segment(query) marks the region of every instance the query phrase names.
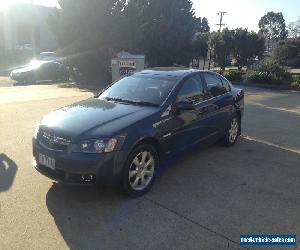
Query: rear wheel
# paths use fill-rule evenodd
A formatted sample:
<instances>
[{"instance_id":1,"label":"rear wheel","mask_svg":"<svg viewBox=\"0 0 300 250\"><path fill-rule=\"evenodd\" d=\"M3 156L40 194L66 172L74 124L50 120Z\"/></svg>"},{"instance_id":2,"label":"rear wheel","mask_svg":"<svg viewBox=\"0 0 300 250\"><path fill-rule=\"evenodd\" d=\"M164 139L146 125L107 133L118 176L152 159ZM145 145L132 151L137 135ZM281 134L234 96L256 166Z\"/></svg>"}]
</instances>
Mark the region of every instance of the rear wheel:
<instances>
[{"instance_id":1,"label":"rear wheel","mask_svg":"<svg viewBox=\"0 0 300 250\"><path fill-rule=\"evenodd\" d=\"M125 166L123 177L123 188L126 194L132 197L137 197L141 196L150 190L153 184L156 174L157 169L159 164L159 159L158 154L155 148L151 145L142 144L136 147L131 153L128 158L127 162Z\"/></svg>"},{"instance_id":2,"label":"rear wheel","mask_svg":"<svg viewBox=\"0 0 300 250\"><path fill-rule=\"evenodd\" d=\"M223 139L223 143L224 145L229 147L234 145L236 142L240 134L241 128L240 123L240 119L239 115L235 114L234 114L230 121L229 127L225 133L225 135Z\"/></svg>"}]
</instances>

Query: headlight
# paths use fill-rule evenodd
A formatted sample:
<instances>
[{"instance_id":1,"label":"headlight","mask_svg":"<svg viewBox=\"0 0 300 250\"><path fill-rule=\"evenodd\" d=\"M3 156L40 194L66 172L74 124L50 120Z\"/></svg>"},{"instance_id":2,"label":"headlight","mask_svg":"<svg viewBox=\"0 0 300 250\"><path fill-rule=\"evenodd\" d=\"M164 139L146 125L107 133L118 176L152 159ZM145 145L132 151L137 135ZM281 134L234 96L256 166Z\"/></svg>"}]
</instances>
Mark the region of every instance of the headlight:
<instances>
[{"instance_id":1,"label":"headlight","mask_svg":"<svg viewBox=\"0 0 300 250\"><path fill-rule=\"evenodd\" d=\"M112 138L107 140L103 139L100 139L86 140L79 143L74 146L73 152L77 152L94 153L106 153L111 152L115 150L118 143L118 141L116 138Z\"/></svg>"}]
</instances>

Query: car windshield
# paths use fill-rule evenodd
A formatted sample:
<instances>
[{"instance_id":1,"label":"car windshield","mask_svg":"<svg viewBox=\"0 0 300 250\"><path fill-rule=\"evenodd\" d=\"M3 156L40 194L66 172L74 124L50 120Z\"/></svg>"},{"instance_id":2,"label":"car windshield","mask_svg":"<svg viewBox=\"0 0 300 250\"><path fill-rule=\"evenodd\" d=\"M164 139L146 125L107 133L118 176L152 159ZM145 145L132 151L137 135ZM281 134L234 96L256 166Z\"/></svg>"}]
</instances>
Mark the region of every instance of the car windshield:
<instances>
[{"instance_id":1,"label":"car windshield","mask_svg":"<svg viewBox=\"0 0 300 250\"><path fill-rule=\"evenodd\" d=\"M175 85L176 81L175 79L163 79L140 76L130 76L122 79L115 83L107 89L101 94L99 98L108 100L112 100L125 102L129 102L142 105L149 105L158 106L162 104L167 97L170 92Z\"/></svg>"}]
</instances>

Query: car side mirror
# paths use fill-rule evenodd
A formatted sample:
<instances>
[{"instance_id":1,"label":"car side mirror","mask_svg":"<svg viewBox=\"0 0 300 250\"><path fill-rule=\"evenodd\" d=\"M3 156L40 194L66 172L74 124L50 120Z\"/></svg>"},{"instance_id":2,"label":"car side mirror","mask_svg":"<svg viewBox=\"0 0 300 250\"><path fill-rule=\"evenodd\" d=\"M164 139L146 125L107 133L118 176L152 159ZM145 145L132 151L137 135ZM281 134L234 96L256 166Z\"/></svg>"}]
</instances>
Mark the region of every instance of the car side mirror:
<instances>
[{"instance_id":1,"label":"car side mirror","mask_svg":"<svg viewBox=\"0 0 300 250\"><path fill-rule=\"evenodd\" d=\"M190 101L184 100L177 102L176 105L177 110L194 110L195 108L194 104Z\"/></svg>"}]
</instances>

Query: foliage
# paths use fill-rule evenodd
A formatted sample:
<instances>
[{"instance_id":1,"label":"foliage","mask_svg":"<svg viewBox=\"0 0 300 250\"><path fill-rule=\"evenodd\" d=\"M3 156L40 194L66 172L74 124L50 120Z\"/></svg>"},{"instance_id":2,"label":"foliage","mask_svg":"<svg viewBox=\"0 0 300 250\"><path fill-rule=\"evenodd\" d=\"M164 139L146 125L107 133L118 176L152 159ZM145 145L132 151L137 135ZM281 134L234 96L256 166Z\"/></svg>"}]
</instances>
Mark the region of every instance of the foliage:
<instances>
[{"instance_id":1,"label":"foliage","mask_svg":"<svg viewBox=\"0 0 300 250\"><path fill-rule=\"evenodd\" d=\"M272 77L269 73L265 72L257 71L247 71L246 75L245 77L246 81L250 82L259 83L272 83L274 79Z\"/></svg>"},{"instance_id":2,"label":"foliage","mask_svg":"<svg viewBox=\"0 0 300 250\"><path fill-rule=\"evenodd\" d=\"M60 0L59 2L61 9L49 17L49 22L60 48L60 53L68 57L68 63L73 66L79 69L86 78L88 80L105 76L108 76L107 72L110 59L109 49L115 46L117 37L116 22L116 16L120 15L123 4L123 1L115 0L108 1L104 0L77 1L67 0Z\"/></svg>"},{"instance_id":3,"label":"foliage","mask_svg":"<svg viewBox=\"0 0 300 250\"><path fill-rule=\"evenodd\" d=\"M188 65L191 59L191 48L190 44L193 33L195 20L191 0L167 0L163 1L157 0L91 0L87 1L59 0L61 9L49 18L49 22L60 48L61 53L68 56L70 64L78 68L84 75L93 78L98 78L108 71L111 56L121 50L127 50L133 53L146 54L146 59L149 66L171 66L175 64Z\"/></svg>"},{"instance_id":4,"label":"foliage","mask_svg":"<svg viewBox=\"0 0 300 250\"><path fill-rule=\"evenodd\" d=\"M246 80L250 82L260 83L275 84L290 84L292 80L292 77L290 73L286 71L287 70L276 63L272 62L270 62L260 65L257 70L253 71L248 71L246 74Z\"/></svg>"},{"instance_id":5,"label":"foliage","mask_svg":"<svg viewBox=\"0 0 300 250\"><path fill-rule=\"evenodd\" d=\"M252 59L257 56L257 57L262 58L264 50L265 50L265 42L264 38L260 36L256 33L252 31L250 32L246 29L239 28L235 30L234 29L233 40L233 48L232 53L235 60L240 70L242 66L246 66L251 60Z\"/></svg>"},{"instance_id":6,"label":"foliage","mask_svg":"<svg viewBox=\"0 0 300 250\"><path fill-rule=\"evenodd\" d=\"M291 86L293 89L298 90L300 91L300 76L298 75L299 76L294 76L292 81Z\"/></svg>"},{"instance_id":7,"label":"foliage","mask_svg":"<svg viewBox=\"0 0 300 250\"><path fill-rule=\"evenodd\" d=\"M288 28L288 36L291 38L295 38L300 37L300 17L298 17L298 20L294 22L289 23Z\"/></svg>"},{"instance_id":8,"label":"foliage","mask_svg":"<svg viewBox=\"0 0 300 250\"><path fill-rule=\"evenodd\" d=\"M225 71L223 75L224 75L224 77L231 81L241 81L242 79L242 74L243 74L241 70L228 70L230 71Z\"/></svg>"},{"instance_id":9,"label":"foliage","mask_svg":"<svg viewBox=\"0 0 300 250\"><path fill-rule=\"evenodd\" d=\"M206 33L198 32L194 34L192 40L192 46L193 54L194 58L199 58L201 57L206 58L208 49L208 45L209 33Z\"/></svg>"},{"instance_id":10,"label":"foliage","mask_svg":"<svg viewBox=\"0 0 300 250\"><path fill-rule=\"evenodd\" d=\"M300 65L300 36L299 38L289 39L282 41L279 42L275 48L272 55L273 60L277 61L279 64L287 66L295 67L299 67Z\"/></svg>"},{"instance_id":11,"label":"foliage","mask_svg":"<svg viewBox=\"0 0 300 250\"><path fill-rule=\"evenodd\" d=\"M149 66L171 66L175 64L188 66L191 59L191 39L193 34L194 24L194 15L192 7L192 2L189 0L167 0L163 1L157 0L146 0L142 10L141 22L142 32L140 33L141 39L140 45L141 51L145 52Z\"/></svg>"},{"instance_id":12,"label":"foliage","mask_svg":"<svg viewBox=\"0 0 300 250\"><path fill-rule=\"evenodd\" d=\"M232 50L233 46L233 34L234 34L233 30L230 30L226 28L221 32L212 32L209 41L209 49L218 66L222 68L220 69L224 72L226 64L226 59Z\"/></svg>"},{"instance_id":13,"label":"foliage","mask_svg":"<svg viewBox=\"0 0 300 250\"><path fill-rule=\"evenodd\" d=\"M200 32L204 32L206 33L210 31L210 27L208 21L206 17L200 18L202 17L197 17L199 18L194 18L194 28L193 32L196 33Z\"/></svg>"},{"instance_id":14,"label":"foliage","mask_svg":"<svg viewBox=\"0 0 300 250\"><path fill-rule=\"evenodd\" d=\"M280 12L268 12L267 14L262 17L261 18L259 22L259 27L260 31L264 36L267 40L269 44L270 41L276 41L284 39L288 36L287 35L285 20L282 13Z\"/></svg>"},{"instance_id":15,"label":"foliage","mask_svg":"<svg viewBox=\"0 0 300 250\"><path fill-rule=\"evenodd\" d=\"M229 55L232 55L238 65L239 69L244 66L248 65L250 61L256 57L261 58L265 49L264 44L265 43L264 38L260 36L254 32L250 32L246 29L238 28L239 29L231 30L225 29L221 32L213 32L210 37L209 44L209 48L218 66L224 71L226 64L226 60Z\"/></svg>"}]
</instances>

